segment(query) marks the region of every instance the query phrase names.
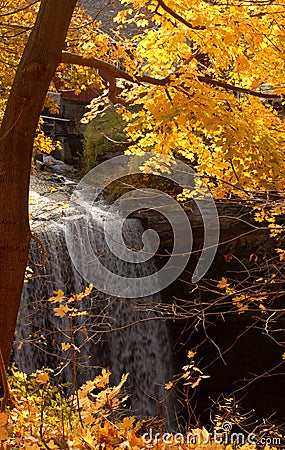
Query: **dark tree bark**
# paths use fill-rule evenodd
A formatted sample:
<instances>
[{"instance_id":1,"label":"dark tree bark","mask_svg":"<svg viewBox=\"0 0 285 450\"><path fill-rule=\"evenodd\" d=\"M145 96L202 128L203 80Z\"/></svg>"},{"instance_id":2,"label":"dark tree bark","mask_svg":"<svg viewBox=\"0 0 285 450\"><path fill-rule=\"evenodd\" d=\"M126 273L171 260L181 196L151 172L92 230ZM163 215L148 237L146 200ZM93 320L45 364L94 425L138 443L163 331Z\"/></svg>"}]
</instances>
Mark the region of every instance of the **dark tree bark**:
<instances>
[{"instance_id":1,"label":"dark tree bark","mask_svg":"<svg viewBox=\"0 0 285 450\"><path fill-rule=\"evenodd\" d=\"M30 233L28 215L28 196L31 160L35 133L39 117L51 79L60 61L66 35L76 0L42 0L35 25L31 33L18 68L7 105L0 132L0 280L0 344L5 365L7 367L12 347L23 281L28 255L30 239Z\"/></svg>"}]
</instances>

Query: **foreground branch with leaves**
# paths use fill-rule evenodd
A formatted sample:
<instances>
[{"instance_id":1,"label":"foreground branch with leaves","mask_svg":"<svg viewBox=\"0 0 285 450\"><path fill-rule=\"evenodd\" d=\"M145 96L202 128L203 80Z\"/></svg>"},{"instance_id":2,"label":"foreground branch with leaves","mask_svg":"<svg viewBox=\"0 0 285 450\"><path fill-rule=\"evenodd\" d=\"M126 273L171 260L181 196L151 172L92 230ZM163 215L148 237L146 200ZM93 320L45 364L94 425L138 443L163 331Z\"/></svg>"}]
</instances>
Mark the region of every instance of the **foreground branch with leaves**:
<instances>
[{"instance_id":1,"label":"foreground branch with leaves","mask_svg":"<svg viewBox=\"0 0 285 450\"><path fill-rule=\"evenodd\" d=\"M151 151L159 155L165 154L184 158L205 180L216 198L235 196L246 199L258 193L265 203L272 193L280 195L271 210L284 214L285 130L283 114L261 99L284 99L284 5L278 1L258 2L197 2L189 0L149 1L123 1L126 9L118 13L114 23L119 24L116 30L107 34L102 31L100 22L92 19L72 0L49 0L38 2L8 0L0 3L1 92L0 101L2 119L0 134L0 206L1 212L0 241L0 343L6 368L9 361L30 241L28 217L28 194L31 160L38 121L48 89L55 90L56 80L61 86L79 91L95 86L102 94L92 102L84 120L93 120L101 110L116 103L120 105L118 111L127 123L126 131L130 145L129 152ZM261 300L251 294L240 293L225 280L226 296L235 295L235 306L240 311L255 300L260 311ZM285 255L281 237L277 247L281 263ZM127 38L123 31L126 26L136 27L136 32Z\"/></svg>"},{"instance_id":2,"label":"foreground branch with leaves","mask_svg":"<svg viewBox=\"0 0 285 450\"><path fill-rule=\"evenodd\" d=\"M101 450L130 449L137 450L142 449L175 450L200 449L210 450L214 448L218 450L224 449L226 444L228 450L236 449L245 450L256 447L255 442L247 442L247 433L244 429L244 442L240 441L242 434L230 436L226 430L222 429L218 416L213 433L209 433L205 428L190 428L182 433L168 432L165 428L162 421L157 418L139 419L133 416L127 416L124 412L124 403L126 399L123 390L127 375L123 376L120 383L114 387L109 384L110 373L104 369L97 377L83 385L77 392L79 400L78 404L74 395L67 397L65 393L65 387L53 385L51 371L39 371L33 374L29 379L22 373L12 367L10 379L11 384L9 410L0 413L0 449L21 448L31 450L47 449L45 450L66 449L74 450L93 449ZM282 442L282 436L277 430L273 433L261 424L255 433L250 435L256 443L261 442L266 433L272 443ZM232 416L228 414L226 423L230 424ZM266 445L268 449L277 447Z\"/></svg>"}]
</instances>

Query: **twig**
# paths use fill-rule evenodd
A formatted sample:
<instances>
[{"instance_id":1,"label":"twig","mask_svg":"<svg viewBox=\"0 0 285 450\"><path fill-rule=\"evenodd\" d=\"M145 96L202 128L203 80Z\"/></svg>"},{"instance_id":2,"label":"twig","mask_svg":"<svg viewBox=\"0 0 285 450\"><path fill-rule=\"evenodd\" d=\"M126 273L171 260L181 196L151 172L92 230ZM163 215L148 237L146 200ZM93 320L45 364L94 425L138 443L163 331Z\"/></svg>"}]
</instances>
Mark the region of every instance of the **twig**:
<instances>
[{"instance_id":1,"label":"twig","mask_svg":"<svg viewBox=\"0 0 285 450\"><path fill-rule=\"evenodd\" d=\"M43 242L37 237L36 236L32 234L31 237L40 247L41 249L41 257L42 261L41 264L38 264L34 262L31 258L30 256L29 258L29 262L30 260L31 264L37 267L41 267L45 272L45 250Z\"/></svg>"},{"instance_id":2,"label":"twig","mask_svg":"<svg viewBox=\"0 0 285 450\"><path fill-rule=\"evenodd\" d=\"M1 402L1 412L4 412L6 408L7 403L9 399L9 387L8 383L6 370L2 352L2 350L0 347L0 366L1 380L4 393L3 398Z\"/></svg>"}]
</instances>

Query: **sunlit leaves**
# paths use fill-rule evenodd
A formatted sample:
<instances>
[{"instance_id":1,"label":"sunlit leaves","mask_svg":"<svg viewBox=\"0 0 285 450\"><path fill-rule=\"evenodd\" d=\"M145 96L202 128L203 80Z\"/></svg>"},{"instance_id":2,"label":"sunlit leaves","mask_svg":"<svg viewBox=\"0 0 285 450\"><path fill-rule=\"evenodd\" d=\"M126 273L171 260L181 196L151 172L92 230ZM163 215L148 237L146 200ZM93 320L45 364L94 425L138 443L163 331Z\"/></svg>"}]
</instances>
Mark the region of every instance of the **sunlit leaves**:
<instances>
[{"instance_id":1,"label":"sunlit leaves","mask_svg":"<svg viewBox=\"0 0 285 450\"><path fill-rule=\"evenodd\" d=\"M279 255L280 259L280 261L285 261L285 250L283 249L278 248L277 250L276 250Z\"/></svg>"},{"instance_id":2,"label":"sunlit leaves","mask_svg":"<svg viewBox=\"0 0 285 450\"><path fill-rule=\"evenodd\" d=\"M181 0L166 2L172 14L154 1L144 5L132 0L123 2L132 7L133 20L144 15L153 25L137 40L133 52L138 70L159 79L170 78L167 88L158 86L139 86L126 93L129 102L132 97L140 108L139 112L135 112L130 122L128 110L122 111L129 123L127 130L133 143L129 152L151 151L166 154L181 154L193 164L218 197L224 197L227 191L237 188L240 196L248 190L283 189L281 173L284 168L284 145L285 131L283 119L279 117L273 109L267 106L258 98L243 95L239 96L224 88L215 88L200 81L200 75L223 81L254 90L260 90L263 82L276 87L276 92L282 92L284 76L284 31L282 25L283 9L276 1L262 6L249 3L220 2L216 4Z\"/></svg>"},{"instance_id":3,"label":"sunlit leaves","mask_svg":"<svg viewBox=\"0 0 285 450\"><path fill-rule=\"evenodd\" d=\"M36 382L40 384L46 384L50 379L50 378L49 374L45 371L41 371L37 372L35 379Z\"/></svg>"},{"instance_id":4,"label":"sunlit leaves","mask_svg":"<svg viewBox=\"0 0 285 450\"><path fill-rule=\"evenodd\" d=\"M69 307L65 305L61 305L58 307L54 308L54 312L55 314L53 315L60 317L64 317L68 311L71 311Z\"/></svg>"},{"instance_id":5,"label":"sunlit leaves","mask_svg":"<svg viewBox=\"0 0 285 450\"><path fill-rule=\"evenodd\" d=\"M121 416L118 409L123 407L124 398L122 392L127 376L123 376L118 386L111 386L109 381L110 373L104 369L98 376L84 384L77 392L79 399L80 405L76 404L74 395L69 396L64 393L64 387L53 383L49 376L50 370L39 371L28 379L23 373L19 372L12 367L12 377L10 376L11 405L9 411L0 413L0 435L1 447L11 449L41 450L45 448L52 450L65 448L71 450L112 450L125 449L140 450L154 448L158 450L165 450L198 449L202 447L206 450L222 450L225 446L219 433L219 443L211 439L211 435L204 427L186 430L184 434L178 433L169 433L164 428L160 428L158 433L154 432L153 426L160 421L156 418L147 418L145 422L132 416ZM238 425L243 417L236 411L233 398L226 398L221 413L215 416L215 430L221 430L224 422L223 412L227 412L227 420ZM196 368L192 366L193 360L191 357L189 363L184 369L183 373ZM239 445L240 450L249 450L249 445ZM227 450L233 450L236 445L227 443ZM195 372L202 378L206 378L197 367ZM285 353L280 357L285 360ZM188 354L189 358L192 352Z\"/></svg>"},{"instance_id":6,"label":"sunlit leaves","mask_svg":"<svg viewBox=\"0 0 285 450\"><path fill-rule=\"evenodd\" d=\"M229 285L226 278L224 277L223 276L217 285L218 288L223 289L229 286Z\"/></svg>"},{"instance_id":7,"label":"sunlit leaves","mask_svg":"<svg viewBox=\"0 0 285 450\"><path fill-rule=\"evenodd\" d=\"M64 299L65 298L64 293L60 288L58 291L54 291L54 296L52 297L50 297L49 301L53 303L58 302L62 302Z\"/></svg>"},{"instance_id":8,"label":"sunlit leaves","mask_svg":"<svg viewBox=\"0 0 285 450\"><path fill-rule=\"evenodd\" d=\"M130 442L139 441L135 436L135 421L134 417L126 418L120 423L113 423L113 416L125 397L121 395L122 388L127 378L127 374L123 376L118 386L110 386L110 372L104 369L98 376L84 384L78 391L80 405L76 404L74 395L68 396L61 386L54 386L50 377L51 369L39 370L29 378L29 382L25 375L17 371L13 366L12 371L10 394L13 402L8 413L0 412L0 441L5 442L6 448L21 448L38 450L44 448L48 442L49 449L55 449L63 447L76 450L97 447L100 442L108 443L108 448L114 448L109 446L113 442L118 444L130 440ZM107 419L111 414L111 420Z\"/></svg>"},{"instance_id":9,"label":"sunlit leaves","mask_svg":"<svg viewBox=\"0 0 285 450\"><path fill-rule=\"evenodd\" d=\"M213 2L196 2L188 0L169 0L165 2L139 2L135 0L123 0L126 9L118 13L113 26L137 25L137 33L132 30L130 39L120 37L118 30L114 32L112 38L100 29L101 23L93 20L79 7L75 11L67 41L66 50L88 58L101 58L116 67L123 67L135 81L120 86L120 95L125 103L136 105L135 109L120 109L127 123L127 131L131 144L129 152L151 151L171 155L181 155L189 161L204 178L216 197L225 197L230 190L244 197L248 191L276 189L280 191L284 188L281 174L285 169L284 157L285 147L285 127L283 119L273 109L258 98L242 94L236 95L228 88L203 83L203 77L258 91L268 86L269 91L284 94L285 45L282 6L275 1L260 5L252 2L237 3L229 1ZM23 12L15 13L14 17L3 18L3 43L11 45L11 49L2 57L4 98L8 95L15 70L38 5L32 5ZM108 82L102 82L97 70L75 65L71 66L61 64L56 74L66 88L75 88L78 93L90 86L102 91L102 98L93 102L84 119L85 122L93 119L110 104L108 97L109 89ZM158 80L168 80L163 86L135 82L136 77L146 75ZM39 134L34 148L49 152L53 143ZM29 28L18 35L11 31L15 23ZM17 6L11 1L7 8L8 12Z\"/></svg>"},{"instance_id":10,"label":"sunlit leaves","mask_svg":"<svg viewBox=\"0 0 285 450\"><path fill-rule=\"evenodd\" d=\"M91 284L87 286L83 292L76 294L67 298L62 290L54 291L54 296L49 298L49 302L54 303L59 303L59 306L53 308L55 316L63 318L67 316L71 318L76 316L77 317L87 315L87 312L78 308L79 302L90 295L91 291L92 293L93 285ZM63 344L63 350L68 350L67 344Z\"/></svg>"}]
</instances>

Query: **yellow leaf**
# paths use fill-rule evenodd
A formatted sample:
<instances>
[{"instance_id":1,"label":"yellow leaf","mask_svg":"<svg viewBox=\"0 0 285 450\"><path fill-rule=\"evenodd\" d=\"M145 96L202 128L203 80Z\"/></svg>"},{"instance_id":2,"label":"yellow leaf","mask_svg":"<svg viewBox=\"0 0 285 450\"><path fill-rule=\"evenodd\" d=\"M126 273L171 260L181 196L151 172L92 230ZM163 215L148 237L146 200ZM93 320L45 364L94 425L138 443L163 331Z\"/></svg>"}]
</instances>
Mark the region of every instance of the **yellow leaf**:
<instances>
[{"instance_id":1,"label":"yellow leaf","mask_svg":"<svg viewBox=\"0 0 285 450\"><path fill-rule=\"evenodd\" d=\"M98 446L95 446L95 441L93 436L92 435L91 431L88 429L84 429L82 432L82 439L88 446L88 448L94 449Z\"/></svg>"},{"instance_id":2,"label":"yellow leaf","mask_svg":"<svg viewBox=\"0 0 285 450\"><path fill-rule=\"evenodd\" d=\"M223 277L222 278L217 285L218 288L223 289L227 287L228 286L230 285L227 282L227 278Z\"/></svg>"},{"instance_id":3,"label":"yellow leaf","mask_svg":"<svg viewBox=\"0 0 285 450\"><path fill-rule=\"evenodd\" d=\"M126 430L132 428L132 427L134 423L135 419L132 415L131 417L125 417L123 421L123 422L118 425L121 430Z\"/></svg>"},{"instance_id":4,"label":"yellow leaf","mask_svg":"<svg viewBox=\"0 0 285 450\"><path fill-rule=\"evenodd\" d=\"M55 316L62 317L64 317L68 311L70 311L69 307L65 305L61 305L57 308L54 308Z\"/></svg>"},{"instance_id":5,"label":"yellow leaf","mask_svg":"<svg viewBox=\"0 0 285 450\"><path fill-rule=\"evenodd\" d=\"M280 261L285 261L285 250L278 248L276 250L279 254Z\"/></svg>"},{"instance_id":6,"label":"yellow leaf","mask_svg":"<svg viewBox=\"0 0 285 450\"><path fill-rule=\"evenodd\" d=\"M54 440L50 440L48 443L48 447L52 449L57 449L59 448L58 445L57 446L54 442Z\"/></svg>"},{"instance_id":7,"label":"yellow leaf","mask_svg":"<svg viewBox=\"0 0 285 450\"><path fill-rule=\"evenodd\" d=\"M7 413L4 412L0 412L0 426L2 426L6 424L8 420L8 416L9 417Z\"/></svg>"},{"instance_id":8,"label":"yellow leaf","mask_svg":"<svg viewBox=\"0 0 285 450\"><path fill-rule=\"evenodd\" d=\"M8 432L2 425L0 428L0 440L2 441L7 439L8 437Z\"/></svg>"},{"instance_id":9,"label":"yellow leaf","mask_svg":"<svg viewBox=\"0 0 285 450\"><path fill-rule=\"evenodd\" d=\"M37 374L37 375L35 379L36 381L37 382L41 384L45 384L49 381L49 377L50 378L48 373L46 372L40 372L38 373Z\"/></svg>"},{"instance_id":10,"label":"yellow leaf","mask_svg":"<svg viewBox=\"0 0 285 450\"><path fill-rule=\"evenodd\" d=\"M52 297L50 297L49 301L52 303L61 302L63 301L65 297L64 296L64 292L61 290L57 290L59 291L54 291L54 296Z\"/></svg>"},{"instance_id":11,"label":"yellow leaf","mask_svg":"<svg viewBox=\"0 0 285 450\"><path fill-rule=\"evenodd\" d=\"M198 386L199 385L202 378L201 377L197 377L199 378L192 384L191 385L192 388L194 388Z\"/></svg>"},{"instance_id":12,"label":"yellow leaf","mask_svg":"<svg viewBox=\"0 0 285 450\"><path fill-rule=\"evenodd\" d=\"M260 308L262 312L266 312L266 307L262 304L260 304L259 307Z\"/></svg>"},{"instance_id":13,"label":"yellow leaf","mask_svg":"<svg viewBox=\"0 0 285 450\"><path fill-rule=\"evenodd\" d=\"M84 292L84 293L86 296L90 294L91 293L93 288L93 284L92 283L89 285L90 286L86 288Z\"/></svg>"},{"instance_id":14,"label":"yellow leaf","mask_svg":"<svg viewBox=\"0 0 285 450\"><path fill-rule=\"evenodd\" d=\"M171 381L165 384L165 389L168 390L172 388L173 386L173 382Z\"/></svg>"},{"instance_id":15,"label":"yellow leaf","mask_svg":"<svg viewBox=\"0 0 285 450\"><path fill-rule=\"evenodd\" d=\"M62 342L64 343L61 343L62 350L66 351L71 348L71 344L66 342Z\"/></svg>"},{"instance_id":16,"label":"yellow leaf","mask_svg":"<svg viewBox=\"0 0 285 450\"><path fill-rule=\"evenodd\" d=\"M95 379L96 385L96 387L101 388L99 387L103 388L109 383L109 379L111 374L112 373L108 371L104 368L103 367L101 374L102 375L98 375Z\"/></svg>"}]
</instances>

